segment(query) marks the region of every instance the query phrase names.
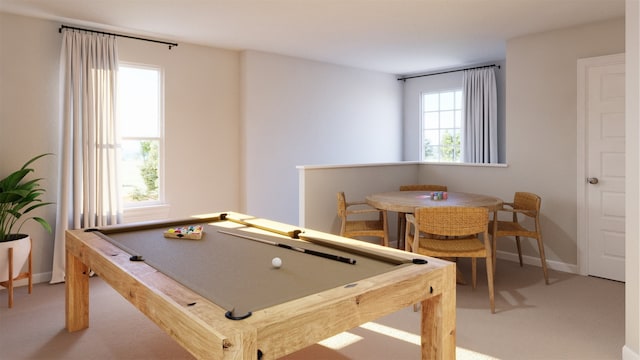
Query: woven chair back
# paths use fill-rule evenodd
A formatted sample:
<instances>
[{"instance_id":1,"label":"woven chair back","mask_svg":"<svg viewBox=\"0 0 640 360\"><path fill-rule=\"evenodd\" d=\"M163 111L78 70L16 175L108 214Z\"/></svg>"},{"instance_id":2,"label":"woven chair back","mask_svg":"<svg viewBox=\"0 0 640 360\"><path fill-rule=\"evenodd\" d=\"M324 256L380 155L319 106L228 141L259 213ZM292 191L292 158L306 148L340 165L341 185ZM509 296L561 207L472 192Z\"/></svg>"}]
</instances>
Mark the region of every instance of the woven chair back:
<instances>
[{"instance_id":1,"label":"woven chair back","mask_svg":"<svg viewBox=\"0 0 640 360\"><path fill-rule=\"evenodd\" d=\"M489 218L487 209L478 207L435 207L431 208L420 208L416 209L415 217L420 231L429 234L445 236L466 236L481 233L487 230L488 222Z\"/></svg>"},{"instance_id":2,"label":"woven chair back","mask_svg":"<svg viewBox=\"0 0 640 360\"><path fill-rule=\"evenodd\" d=\"M537 195L532 193L524 192L516 192L514 196L514 208L520 210L533 210L537 212L540 210L541 202L541 198Z\"/></svg>"}]
</instances>

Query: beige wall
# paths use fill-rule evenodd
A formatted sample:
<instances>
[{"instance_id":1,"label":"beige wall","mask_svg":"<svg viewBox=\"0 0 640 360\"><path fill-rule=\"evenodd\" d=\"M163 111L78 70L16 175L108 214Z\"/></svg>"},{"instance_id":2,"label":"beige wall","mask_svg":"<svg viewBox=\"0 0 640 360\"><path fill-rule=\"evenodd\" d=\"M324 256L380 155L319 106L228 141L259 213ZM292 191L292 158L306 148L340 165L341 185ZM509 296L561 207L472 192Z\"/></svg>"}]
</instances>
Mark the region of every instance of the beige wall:
<instances>
[{"instance_id":1,"label":"beige wall","mask_svg":"<svg viewBox=\"0 0 640 360\"><path fill-rule=\"evenodd\" d=\"M576 203L577 159L577 76L576 63L578 59L624 52L624 20L619 20L512 39L507 44L507 160L509 164L510 190L525 189L542 194L548 230L545 234L545 244L549 249L548 256L573 264L577 263L576 233L577 229Z\"/></svg>"},{"instance_id":2,"label":"beige wall","mask_svg":"<svg viewBox=\"0 0 640 360\"><path fill-rule=\"evenodd\" d=\"M163 66L165 76L166 170L166 190L170 204L169 217L180 217L217 210L236 210L240 208L240 166L239 162L240 134L240 52L183 44L171 50L162 45L118 38L120 60ZM59 153L59 96L58 85L61 36L57 31L61 23L0 13L0 176L4 176L22 164L33 155L45 152ZM34 271L37 281L49 281L52 264L53 237L34 223L24 228L34 237ZM56 156L36 162L37 175L46 179L43 184L47 189L47 200L56 201L58 181ZM43 215L51 224L55 224L55 206L50 206Z\"/></svg>"},{"instance_id":3,"label":"beige wall","mask_svg":"<svg viewBox=\"0 0 640 360\"><path fill-rule=\"evenodd\" d=\"M119 37L119 60L129 62L160 65L163 69L165 89L165 185L166 201L170 206L169 217L179 217L216 210L240 210L240 163L239 159L240 145L240 52L181 43L170 51L166 46Z\"/></svg>"},{"instance_id":4,"label":"beige wall","mask_svg":"<svg viewBox=\"0 0 640 360\"><path fill-rule=\"evenodd\" d=\"M24 162L37 154L49 152L58 153L58 135L57 118L59 110L58 101L58 62L61 40L54 23L0 13L0 176L3 177L20 167ZM51 272L52 261L53 237L32 221L26 224L22 232L28 232L33 239L34 272L43 275L34 281L48 281L47 274ZM44 200L55 201L57 183L57 157L48 157L38 161L34 166L37 176L45 178L42 184L47 191ZM55 224L55 206L49 206L46 210L39 213L53 225Z\"/></svg>"},{"instance_id":5,"label":"beige wall","mask_svg":"<svg viewBox=\"0 0 640 360\"><path fill-rule=\"evenodd\" d=\"M337 192L344 192L348 203L364 201L367 194L397 190L400 185L407 184L419 183L418 175L420 163L413 162L395 163L368 164L345 166L299 166L300 200L300 214L299 225L308 228L338 234L340 230L340 220L337 214ZM390 241L396 241L397 219L396 213L389 212Z\"/></svg>"},{"instance_id":6,"label":"beige wall","mask_svg":"<svg viewBox=\"0 0 640 360\"><path fill-rule=\"evenodd\" d=\"M401 95L399 83L394 75L254 51L245 51L243 55L243 153L246 212L256 216L260 216L288 223L296 223L298 219L298 176L295 166L307 164L331 164L362 163L399 161L401 157Z\"/></svg>"},{"instance_id":7,"label":"beige wall","mask_svg":"<svg viewBox=\"0 0 640 360\"><path fill-rule=\"evenodd\" d=\"M542 196L542 228L549 261L568 265L574 272L577 261L577 210L576 206L577 148L576 130L577 118L577 59L624 52L624 19L606 22L514 38L507 42L506 77L506 146L507 168L458 167L454 166L426 166L423 176L433 182L448 182L449 186L458 190L471 189L495 195L507 199L512 198L515 191L530 191ZM507 242L498 245L498 250L513 253L514 245ZM524 249L525 254L535 258L537 251L531 242Z\"/></svg>"}]
</instances>

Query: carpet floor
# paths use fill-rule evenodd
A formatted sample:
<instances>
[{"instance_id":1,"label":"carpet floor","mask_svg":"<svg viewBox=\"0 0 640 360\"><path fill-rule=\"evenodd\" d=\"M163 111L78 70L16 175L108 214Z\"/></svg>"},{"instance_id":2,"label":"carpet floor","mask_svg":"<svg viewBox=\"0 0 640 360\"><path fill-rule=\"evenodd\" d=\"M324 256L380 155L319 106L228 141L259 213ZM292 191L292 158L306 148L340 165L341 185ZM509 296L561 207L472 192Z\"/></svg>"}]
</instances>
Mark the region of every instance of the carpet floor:
<instances>
[{"instance_id":1,"label":"carpet floor","mask_svg":"<svg viewBox=\"0 0 640 360\"><path fill-rule=\"evenodd\" d=\"M554 271L550 271L551 283L545 286L540 268L526 265L522 268L515 263L499 260L495 282L496 296L496 314L490 314L484 265L479 262L477 288L473 289L468 285L457 285L457 359L581 359L620 359L624 340L624 283ZM64 307L64 284L37 284L32 294L28 295L26 287L16 288L13 309L7 309L5 289L0 290L0 358L4 360L35 359L193 359L187 352L98 277L90 279L90 328L70 334L65 330ZM420 358L419 313L407 308L334 337L285 357L286 360L327 359L407 360ZM464 275L470 278L470 265L462 260L459 266Z\"/></svg>"}]
</instances>

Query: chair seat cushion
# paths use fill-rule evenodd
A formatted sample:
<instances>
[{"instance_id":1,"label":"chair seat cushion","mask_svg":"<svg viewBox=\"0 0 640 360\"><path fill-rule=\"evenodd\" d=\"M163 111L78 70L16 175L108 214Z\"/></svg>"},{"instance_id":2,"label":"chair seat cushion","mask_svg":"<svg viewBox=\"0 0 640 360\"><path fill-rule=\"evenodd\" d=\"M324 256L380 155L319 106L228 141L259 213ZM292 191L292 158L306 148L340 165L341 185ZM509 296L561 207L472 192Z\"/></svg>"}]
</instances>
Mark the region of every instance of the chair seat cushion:
<instances>
[{"instance_id":1,"label":"chair seat cushion","mask_svg":"<svg viewBox=\"0 0 640 360\"><path fill-rule=\"evenodd\" d=\"M375 220L369 220L367 221L357 221L355 222L347 221L346 226L346 232L371 231L379 231L383 230L383 225L381 221Z\"/></svg>"},{"instance_id":2,"label":"chair seat cushion","mask_svg":"<svg viewBox=\"0 0 640 360\"><path fill-rule=\"evenodd\" d=\"M529 237L536 237L536 232L528 229L524 227L518 223L507 221L498 221L497 227L497 231L499 236L503 235L507 235ZM493 231L493 221L491 221L489 225L489 231L492 235Z\"/></svg>"},{"instance_id":3,"label":"chair seat cushion","mask_svg":"<svg viewBox=\"0 0 640 360\"><path fill-rule=\"evenodd\" d=\"M471 238L459 239L442 239L420 238L420 253L429 256L451 256L454 254L463 257L482 257L486 256L485 244L476 237Z\"/></svg>"}]
</instances>

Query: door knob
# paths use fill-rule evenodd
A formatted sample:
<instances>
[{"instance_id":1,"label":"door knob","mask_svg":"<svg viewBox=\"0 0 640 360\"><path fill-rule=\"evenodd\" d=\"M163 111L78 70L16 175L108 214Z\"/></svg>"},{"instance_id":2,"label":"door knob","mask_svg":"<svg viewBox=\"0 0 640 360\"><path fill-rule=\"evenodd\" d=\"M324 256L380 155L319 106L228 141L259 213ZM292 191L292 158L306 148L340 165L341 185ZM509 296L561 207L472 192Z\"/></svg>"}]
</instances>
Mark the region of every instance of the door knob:
<instances>
[{"instance_id":1,"label":"door knob","mask_svg":"<svg viewBox=\"0 0 640 360\"><path fill-rule=\"evenodd\" d=\"M598 178L592 177L591 178L587 178L587 182L590 184L598 184L599 181Z\"/></svg>"}]
</instances>

